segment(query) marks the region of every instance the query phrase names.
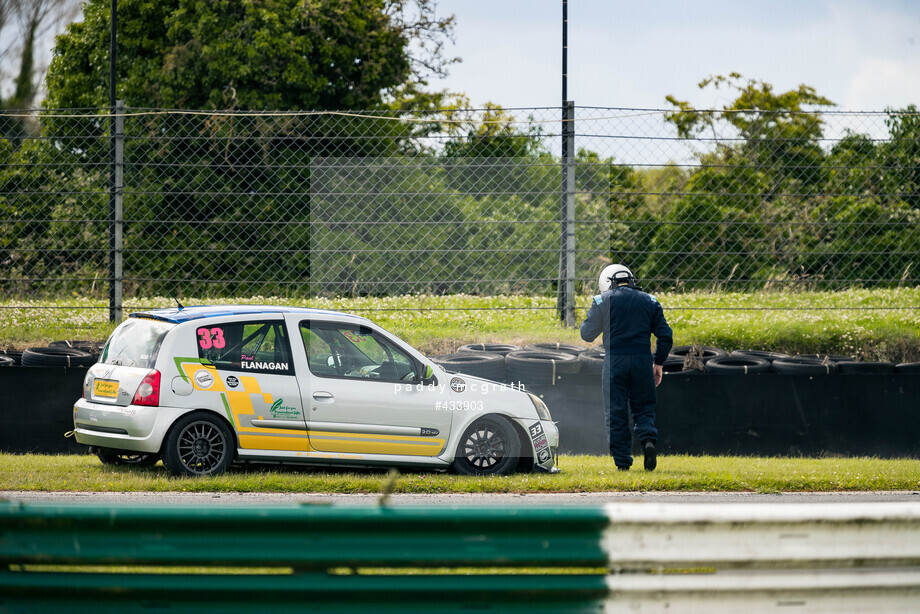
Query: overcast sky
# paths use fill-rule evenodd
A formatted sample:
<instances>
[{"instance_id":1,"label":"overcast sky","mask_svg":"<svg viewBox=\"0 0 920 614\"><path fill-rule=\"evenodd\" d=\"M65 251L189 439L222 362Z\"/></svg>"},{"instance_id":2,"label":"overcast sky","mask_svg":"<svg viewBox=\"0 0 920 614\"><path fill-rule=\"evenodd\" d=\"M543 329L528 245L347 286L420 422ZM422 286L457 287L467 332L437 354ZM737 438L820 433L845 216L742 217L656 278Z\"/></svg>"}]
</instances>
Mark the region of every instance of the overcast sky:
<instances>
[{"instance_id":1,"label":"overcast sky","mask_svg":"<svg viewBox=\"0 0 920 614\"><path fill-rule=\"evenodd\" d=\"M727 93L704 94L697 89L698 82L708 75L735 72L772 83L780 92L808 83L844 110L880 110L920 103L920 0L705 0L691 3L684 0L569 0L568 97L580 106L662 108L668 93L702 106L722 105L731 99ZM561 98L561 0L437 0L439 14L456 14L456 44L447 51L463 59L445 80L434 81L431 86L465 92L476 107L490 100L505 107L559 106Z\"/></svg>"}]
</instances>

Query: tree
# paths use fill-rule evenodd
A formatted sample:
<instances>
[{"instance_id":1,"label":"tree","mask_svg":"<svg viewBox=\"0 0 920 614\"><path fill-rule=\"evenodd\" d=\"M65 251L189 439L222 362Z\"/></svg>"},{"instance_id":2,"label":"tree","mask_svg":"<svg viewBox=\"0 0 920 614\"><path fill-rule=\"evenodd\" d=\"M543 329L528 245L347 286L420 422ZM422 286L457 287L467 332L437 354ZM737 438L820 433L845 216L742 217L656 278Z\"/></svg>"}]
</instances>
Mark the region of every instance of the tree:
<instances>
[{"instance_id":1,"label":"tree","mask_svg":"<svg viewBox=\"0 0 920 614\"><path fill-rule=\"evenodd\" d=\"M784 92L777 92L771 84L732 73L727 76L712 76L700 82L699 89L728 87L738 96L720 109L698 109L689 102L666 96L676 110L665 114L665 120L673 124L682 140L711 135L716 147L696 153L701 165L689 177L688 191L664 213L663 224L655 238L651 266L656 277L689 280L697 285L716 279L753 280L773 278L777 273L795 275L803 265L797 259L803 225L801 212L814 204L808 199L825 191L829 172L820 143L823 133L823 118L818 110L835 104L806 85Z\"/></svg>"},{"instance_id":2,"label":"tree","mask_svg":"<svg viewBox=\"0 0 920 614\"><path fill-rule=\"evenodd\" d=\"M18 67L12 80L12 87L1 88L12 93L3 102L2 106L7 109L28 109L34 104L38 86L44 75L40 50L40 43L72 20L77 13L78 3L74 0L5 0L0 6L0 32L9 23L13 25L12 40L0 53L0 68L18 59ZM0 70L0 76L7 77L9 70Z\"/></svg>"},{"instance_id":3,"label":"tree","mask_svg":"<svg viewBox=\"0 0 920 614\"><path fill-rule=\"evenodd\" d=\"M442 74L453 59L443 57L442 41L452 35L453 17L437 18L432 0L214 0L124 0L119 4L118 97L133 107L258 110L365 109L378 107L399 92L422 91L428 73ZM99 107L108 105L109 0L90 0L84 7L84 20L70 25L58 42L48 74L48 107Z\"/></svg>"},{"instance_id":4,"label":"tree","mask_svg":"<svg viewBox=\"0 0 920 614\"><path fill-rule=\"evenodd\" d=\"M18 54L19 66L12 84L11 94L5 98L0 98L0 109L13 110L29 110L34 104L39 82L43 73L38 67L40 63L36 53L39 40L46 31L55 28L73 16L74 0L9 0L0 7L0 33L8 21L14 22L17 28L13 38L19 40ZM0 136L7 139L14 148L18 148L24 136L37 130L37 126L33 118L21 114L3 122L0 126ZM15 55L9 52L17 47L14 42L0 56L0 69L8 57Z\"/></svg>"},{"instance_id":5,"label":"tree","mask_svg":"<svg viewBox=\"0 0 920 614\"><path fill-rule=\"evenodd\" d=\"M900 110L887 109L888 117L886 121L891 139L881 147L880 157L883 162L884 180L888 193L892 194L908 203L915 209L920 209L920 113L914 104Z\"/></svg>"},{"instance_id":6,"label":"tree","mask_svg":"<svg viewBox=\"0 0 920 614\"><path fill-rule=\"evenodd\" d=\"M753 164L774 176L774 190L783 180L791 178L813 186L822 180L820 164L823 154L818 143L822 135L823 119L817 109L834 106L833 102L817 93L813 87L804 84L793 90L777 94L771 84L755 79L746 79L737 73L730 73L727 77L719 75L709 77L700 82L699 89L728 87L738 93L734 101L720 110L697 110L691 103L676 99L672 94L665 98L678 110L665 114L665 120L675 125L680 138L692 138L710 130L720 149L733 147L734 134L725 136L720 124L732 127L741 139L741 147Z\"/></svg>"}]
</instances>

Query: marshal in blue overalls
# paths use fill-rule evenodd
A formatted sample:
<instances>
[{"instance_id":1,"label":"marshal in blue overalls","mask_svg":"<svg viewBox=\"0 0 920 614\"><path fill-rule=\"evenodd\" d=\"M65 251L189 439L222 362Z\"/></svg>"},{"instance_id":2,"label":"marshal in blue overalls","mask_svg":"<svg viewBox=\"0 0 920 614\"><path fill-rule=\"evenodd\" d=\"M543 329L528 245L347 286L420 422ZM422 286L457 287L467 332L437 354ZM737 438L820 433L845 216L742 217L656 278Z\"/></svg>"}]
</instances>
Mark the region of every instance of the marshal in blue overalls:
<instances>
[{"instance_id":1,"label":"marshal in blue overalls","mask_svg":"<svg viewBox=\"0 0 920 614\"><path fill-rule=\"evenodd\" d=\"M629 428L629 410L631 405L637 439L642 444L646 470L653 470L657 463L658 432L655 425L656 387L661 380L661 368L673 345L672 330L666 321L661 306L654 297L638 289L630 271L623 265L611 265L602 272L600 282L602 293L594 298L580 330L582 339L591 343L602 333L605 355L602 378L602 389L610 453L619 469L626 470L632 465L632 438ZM653 333L657 340L655 354L651 354L650 337Z\"/></svg>"}]
</instances>

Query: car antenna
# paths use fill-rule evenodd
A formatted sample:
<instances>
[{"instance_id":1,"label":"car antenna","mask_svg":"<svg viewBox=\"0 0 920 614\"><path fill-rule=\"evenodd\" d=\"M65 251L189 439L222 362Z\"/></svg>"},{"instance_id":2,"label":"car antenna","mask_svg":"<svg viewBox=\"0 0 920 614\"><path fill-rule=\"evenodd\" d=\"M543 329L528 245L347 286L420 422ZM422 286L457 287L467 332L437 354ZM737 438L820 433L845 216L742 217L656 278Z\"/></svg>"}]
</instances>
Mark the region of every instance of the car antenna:
<instances>
[{"instance_id":1,"label":"car antenna","mask_svg":"<svg viewBox=\"0 0 920 614\"><path fill-rule=\"evenodd\" d=\"M174 300L176 303L178 307L178 310L180 310L184 309L184 307L174 295Z\"/></svg>"}]
</instances>

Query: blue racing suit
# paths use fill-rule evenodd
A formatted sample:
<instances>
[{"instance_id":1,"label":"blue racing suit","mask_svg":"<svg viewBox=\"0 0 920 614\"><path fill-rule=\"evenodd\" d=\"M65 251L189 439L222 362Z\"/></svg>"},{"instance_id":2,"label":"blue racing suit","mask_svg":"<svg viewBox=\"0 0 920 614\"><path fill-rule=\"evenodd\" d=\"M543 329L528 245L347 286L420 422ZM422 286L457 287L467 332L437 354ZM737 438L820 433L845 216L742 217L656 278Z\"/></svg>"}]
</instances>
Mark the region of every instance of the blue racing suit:
<instances>
[{"instance_id":1,"label":"blue racing suit","mask_svg":"<svg viewBox=\"0 0 920 614\"><path fill-rule=\"evenodd\" d=\"M605 355L602 378L602 389L610 453L618 467L630 467L632 463L632 439L629 429L629 409L631 405L637 439L643 443L648 440L657 443L658 433L655 423L656 392L652 364L663 365L673 345L672 330L665 320L662 308L654 297L633 287L619 285L595 297L580 330L582 339L592 343L602 332ZM657 341L654 358L651 353L650 334L655 335Z\"/></svg>"}]
</instances>

